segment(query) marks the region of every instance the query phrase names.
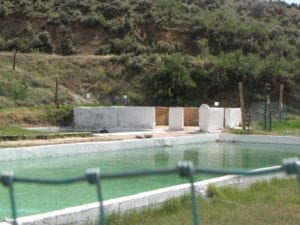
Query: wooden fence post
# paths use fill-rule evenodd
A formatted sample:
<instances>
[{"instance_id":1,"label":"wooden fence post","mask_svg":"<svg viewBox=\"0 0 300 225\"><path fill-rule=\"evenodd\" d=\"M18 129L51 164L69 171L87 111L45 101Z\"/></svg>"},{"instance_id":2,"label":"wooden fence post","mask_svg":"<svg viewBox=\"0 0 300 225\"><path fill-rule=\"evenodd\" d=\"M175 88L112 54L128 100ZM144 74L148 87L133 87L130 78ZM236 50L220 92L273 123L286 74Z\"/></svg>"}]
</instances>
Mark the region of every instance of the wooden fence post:
<instances>
[{"instance_id":1,"label":"wooden fence post","mask_svg":"<svg viewBox=\"0 0 300 225\"><path fill-rule=\"evenodd\" d=\"M282 117L283 103L283 98L284 84L281 83L280 85L280 89L279 104L279 116L280 114L279 120L282 121Z\"/></svg>"},{"instance_id":2,"label":"wooden fence post","mask_svg":"<svg viewBox=\"0 0 300 225\"><path fill-rule=\"evenodd\" d=\"M242 115L242 127L244 131L245 129L245 105L244 100L243 87L243 83L241 82L239 82L239 91L240 103Z\"/></svg>"},{"instance_id":3,"label":"wooden fence post","mask_svg":"<svg viewBox=\"0 0 300 225\"><path fill-rule=\"evenodd\" d=\"M59 108L58 93L58 78L56 78L55 83L55 100L56 108Z\"/></svg>"},{"instance_id":4,"label":"wooden fence post","mask_svg":"<svg viewBox=\"0 0 300 225\"><path fill-rule=\"evenodd\" d=\"M15 70L16 60L16 52L17 52L15 48L14 50L13 63L13 72Z\"/></svg>"}]
</instances>

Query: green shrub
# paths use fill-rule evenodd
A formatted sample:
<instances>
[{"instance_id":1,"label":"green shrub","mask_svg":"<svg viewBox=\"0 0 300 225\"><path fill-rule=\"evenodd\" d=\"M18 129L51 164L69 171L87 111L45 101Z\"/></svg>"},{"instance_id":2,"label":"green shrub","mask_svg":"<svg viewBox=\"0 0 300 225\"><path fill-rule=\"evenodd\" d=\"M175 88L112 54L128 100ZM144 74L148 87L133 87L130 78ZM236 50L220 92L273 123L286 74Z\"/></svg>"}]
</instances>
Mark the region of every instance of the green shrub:
<instances>
[{"instance_id":1,"label":"green shrub","mask_svg":"<svg viewBox=\"0 0 300 225\"><path fill-rule=\"evenodd\" d=\"M104 26L106 22L104 17L101 15L91 15L89 16L88 16L81 18L81 22L85 25L89 27L102 26Z\"/></svg>"},{"instance_id":2,"label":"green shrub","mask_svg":"<svg viewBox=\"0 0 300 225\"><path fill-rule=\"evenodd\" d=\"M12 107L14 106L14 102L3 96L0 96L0 108L5 108Z\"/></svg>"},{"instance_id":3,"label":"green shrub","mask_svg":"<svg viewBox=\"0 0 300 225\"><path fill-rule=\"evenodd\" d=\"M111 52L111 44L103 44L105 45L101 45L96 51L95 54L100 55L110 54Z\"/></svg>"},{"instance_id":4,"label":"green shrub","mask_svg":"<svg viewBox=\"0 0 300 225\"><path fill-rule=\"evenodd\" d=\"M73 119L73 107L71 106L63 106L59 108L49 107L45 107L46 119L47 123L55 125L68 126L72 125Z\"/></svg>"},{"instance_id":5,"label":"green shrub","mask_svg":"<svg viewBox=\"0 0 300 225\"><path fill-rule=\"evenodd\" d=\"M37 49L42 52L48 53L52 53L53 49L52 44L52 39L50 33L46 31L42 31L44 32L39 33L33 42L32 47L33 49Z\"/></svg>"},{"instance_id":6,"label":"green shrub","mask_svg":"<svg viewBox=\"0 0 300 225\"><path fill-rule=\"evenodd\" d=\"M117 39L113 40L111 48L111 53L121 54L134 53L139 54L147 51L149 49L143 45L137 42L135 39L128 35L127 35L123 38L125 39Z\"/></svg>"},{"instance_id":7,"label":"green shrub","mask_svg":"<svg viewBox=\"0 0 300 225\"><path fill-rule=\"evenodd\" d=\"M8 13L8 10L5 6L1 5L0 8L0 19L2 17L6 17Z\"/></svg>"},{"instance_id":8,"label":"green shrub","mask_svg":"<svg viewBox=\"0 0 300 225\"><path fill-rule=\"evenodd\" d=\"M144 13L152 8L152 4L147 0L140 0L136 2L136 7L135 5L134 10L140 13Z\"/></svg>"},{"instance_id":9,"label":"green shrub","mask_svg":"<svg viewBox=\"0 0 300 225\"><path fill-rule=\"evenodd\" d=\"M23 83L13 81L13 82L6 83L2 83L0 86L0 95L4 96L7 98L14 100L24 100L27 96L28 92L27 91L27 86L22 84Z\"/></svg>"},{"instance_id":10,"label":"green shrub","mask_svg":"<svg viewBox=\"0 0 300 225\"><path fill-rule=\"evenodd\" d=\"M72 40L69 38L65 38L62 42L60 48L60 53L64 55L71 55L76 53L76 49L73 44Z\"/></svg>"},{"instance_id":11,"label":"green shrub","mask_svg":"<svg viewBox=\"0 0 300 225\"><path fill-rule=\"evenodd\" d=\"M160 40L162 41L158 41L156 45L156 51L162 53L171 53L175 51L176 50L176 46L166 41Z\"/></svg>"}]
</instances>

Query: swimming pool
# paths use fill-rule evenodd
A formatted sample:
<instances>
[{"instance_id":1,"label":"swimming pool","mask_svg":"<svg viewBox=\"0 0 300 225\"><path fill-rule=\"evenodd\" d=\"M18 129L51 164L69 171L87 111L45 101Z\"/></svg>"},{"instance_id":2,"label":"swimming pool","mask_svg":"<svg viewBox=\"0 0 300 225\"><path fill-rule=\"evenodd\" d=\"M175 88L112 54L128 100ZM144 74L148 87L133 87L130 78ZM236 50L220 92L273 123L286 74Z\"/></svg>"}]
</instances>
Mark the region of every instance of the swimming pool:
<instances>
[{"instance_id":1,"label":"swimming pool","mask_svg":"<svg viewBox=\"0 0 300 225\"><path fill-rule=\"evenodd\" d=\"M281 160L288 157L300 157L299 145L260 144L248 143L233 143L211 142L209 143L202 143L169 147L128 149L120 151L111 151L99 153L85 154L74 157L69 157L49 158L29 160L22 160L7 162L1 162L1 171L15 171L15 174L21 176L29 176L49 178L76 176L84 173L86 168L91 168L98 167L104 172L116 172L141 169L146 168L155 168L174 167L178 161L183 160L193 162L195 166L201 167L224 168L254 168L263 167L280 164ZM16 184L18 212L19 216L35 214L92 202L96 201L95 187L83 183L63 186L43 186ZM173 176L159 176L143 178L112 180L104 180L103 185L104 198L109 199L186 182L175 175ZM10 217L10 211L7 191L4 187L0 186L0 221L5 217ZM202 180L209 177L205 175L199 175L196 180Z\"/></svg>"}]
</instances>

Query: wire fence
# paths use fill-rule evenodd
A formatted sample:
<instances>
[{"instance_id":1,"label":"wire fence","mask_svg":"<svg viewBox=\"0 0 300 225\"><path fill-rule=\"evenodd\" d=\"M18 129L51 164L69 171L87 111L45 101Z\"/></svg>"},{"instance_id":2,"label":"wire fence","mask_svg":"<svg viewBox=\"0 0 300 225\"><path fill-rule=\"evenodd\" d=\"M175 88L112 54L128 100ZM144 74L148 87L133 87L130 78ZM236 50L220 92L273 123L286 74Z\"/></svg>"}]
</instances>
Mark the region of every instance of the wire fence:
<instances>
[{"instance_id":1,"label":"wire fence","mask_svg":"<svg viewBox=\"0 0 300 225\"><path fill-rule=\"evenodd\" d=\"M272 102L267 105L266 103L262 102L258 103L251 103L250 108L250 112L251 120L256 121L261 121L265 119L267 113L269 112L271 117L273 121L285 121L287 120L288 108L285 104L281 107L280 108L279 102Z\"/></svg>"},{"instance_id":2,"label":"wire fence","mask_svg":"<svg viewBox=\"0 0 300 225\"><path fill-rule=\"evenodd\" d=\"M13 218L12 225L18 225L17 216L17 204L15 195L14 184L17 183L29 183L45 185L63 185L81 182L87 182L92 185L95 185L99 203L100 203L99 212L99 224L103 225L107 224L103 203L103 198L101 184L102 180L109 179L119 179L123 178L159 175L178 174L179 176L188 180L191 186L190 187L192 206L193 225L200 225L200 218L194 183L194 174L203 174L226 175L230 174L251 176L256 175L264 175L279 172L284 172L289 175L293 174L297 176L299 188L300 191L300 161L296 158L284 159L281 165L266 168L262 168L250 171L234 169L221 169L199 168L195 168L191 162L179 162L176 167L161 169L154 169L116 173L101 173L99 168L87 169L85 174L79 176L62 179L51 179L37 178L21 177L15 176L13 172L6 172L0 175L0 181L4 186L8 188L11 206L12 220Z\"/></svg>"}]
</instances>

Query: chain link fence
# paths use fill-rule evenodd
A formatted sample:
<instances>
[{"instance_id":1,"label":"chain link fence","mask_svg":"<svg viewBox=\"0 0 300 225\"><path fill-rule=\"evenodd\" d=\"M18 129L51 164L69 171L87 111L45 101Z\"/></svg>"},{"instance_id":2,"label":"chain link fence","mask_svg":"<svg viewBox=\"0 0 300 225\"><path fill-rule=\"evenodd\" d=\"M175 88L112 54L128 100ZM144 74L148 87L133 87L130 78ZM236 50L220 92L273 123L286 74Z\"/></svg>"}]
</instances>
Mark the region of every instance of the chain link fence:
<instances>
[{"instance_id":1,"label":"chain link fence","mask_svg":"<svg viewBox=\"0 0 300 225\"><path fill-rule=\"evenodd\" d=\"M287 121L288 109L287 105L284 105L280 106L279 102L273 102L266 104L268 103L262 102L258 102L260 103L252 103L251 102L249 111L250 115L251 121L261 121L265 120L268 115L266 114L270 114L271 116L271 120L274 121Z\"/></svg>"}]
</instances>

